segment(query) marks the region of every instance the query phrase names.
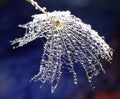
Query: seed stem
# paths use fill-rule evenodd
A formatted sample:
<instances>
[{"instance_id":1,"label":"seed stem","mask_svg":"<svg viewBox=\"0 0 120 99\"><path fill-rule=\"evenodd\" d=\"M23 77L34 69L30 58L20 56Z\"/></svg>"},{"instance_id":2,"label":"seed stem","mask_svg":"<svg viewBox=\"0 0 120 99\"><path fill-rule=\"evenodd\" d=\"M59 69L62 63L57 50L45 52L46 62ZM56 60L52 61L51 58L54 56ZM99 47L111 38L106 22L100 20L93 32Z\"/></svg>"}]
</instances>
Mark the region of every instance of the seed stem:
<instances>
[{"instance_id":1,"label":"seed stem","mask_svg":"<svg viewBox=\"0 0 120 99\"><path fill-rule=\"evenodd\" d=\"M55 18L51 16L49 16L47 11L45 11L45 9L40 6L39 6L37 2L33 0L25 0L32 4L35 8L36 9L42 12L53 21L55 21Z\"/></svg>"},{"instance_id":2,"label":"seed stem","mask_svg":"<svg viewBox=\"0 0 120 99\"><path fill-rule=\"evenodd\" d=\"M32 4L35 8L36 9L42 12L48 16L48 14L45 10L45 9L40 6L39 6L37 2L33 0L25 0Z\"/></svg>"}]
</instances>

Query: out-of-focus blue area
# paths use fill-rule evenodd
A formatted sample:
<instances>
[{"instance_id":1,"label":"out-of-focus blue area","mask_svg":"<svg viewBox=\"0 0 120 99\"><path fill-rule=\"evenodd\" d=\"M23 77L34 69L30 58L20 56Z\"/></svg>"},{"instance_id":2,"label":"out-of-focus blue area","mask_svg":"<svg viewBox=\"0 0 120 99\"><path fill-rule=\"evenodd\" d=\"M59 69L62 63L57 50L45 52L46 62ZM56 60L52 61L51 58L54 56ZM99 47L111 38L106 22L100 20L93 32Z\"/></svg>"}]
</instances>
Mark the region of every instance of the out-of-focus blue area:
<instances>
[{"instance_id":1,"label":"out-of-focus blue area","mask_svg":"<svg viewBox=\"0 0 120 99\"><path fill-rule=\"evenodd\" d=\"M116 82L114 85L111 85L115 91L118 88L120 88L119 80L117 81L114 78L114 72L112 72L109 66L111 64L105 64L106 68L105 66L106 71L110 71L105 74L100 73L100 77L95 78L96 86L97 88L93 91L90 87L88 82L84 71L80 64L76 64L76 70L79 75L79 84L76 88L73 83L73 79L71 74L64 72L60 81L59 85L54 94L50 94L50 85L46 84L42 86L44 87L40 88L40 82L33 83L29 83L29 81L34 75L38 73L41 58L43 50L43 44L44 39L38 39L20 48L13 50L11 45L10 44L10 40L21 37L24 35L25 31L24 29L18 27L18 24L23 24L28 22L32 20L31 15L36 14L42 13L36 10L25 0L0 0L0 99L93 99L88 96L96 95L97 91L102 90L100 87L105 86L106 90L109 86L106 88L106 83L105 82L109 81L107 77L111 77L111 82L115 80ZM82 21L88 24L91 24L93 29L97 31L98 31L99 35L104 36L105 36L107 43L113 42L112 41L113 37L116 36L116 30L118 26L119 28L120 22L120 0L36 0L42 7L46 6L48 11L61 10L70 10L72 14L82 19ZM117 41L112 43L111 44L111 45L115 45ZM119 73L115 74L118 78ZM94 99L98 99L99 98L94 98Z\"/></svg>"}]
</instances>

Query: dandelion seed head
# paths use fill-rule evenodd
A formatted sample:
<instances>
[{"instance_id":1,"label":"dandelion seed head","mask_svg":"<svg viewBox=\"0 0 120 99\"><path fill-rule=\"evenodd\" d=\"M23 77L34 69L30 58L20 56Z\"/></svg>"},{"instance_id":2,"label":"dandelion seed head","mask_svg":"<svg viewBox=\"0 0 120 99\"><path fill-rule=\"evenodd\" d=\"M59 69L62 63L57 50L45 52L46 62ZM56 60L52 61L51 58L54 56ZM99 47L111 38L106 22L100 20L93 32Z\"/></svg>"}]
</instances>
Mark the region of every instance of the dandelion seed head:
<instances>
[{"instance_id":1,"label":"dandelion seed head","mask_svg":"<svg viewBox=\"0 0 120 99\"><path fill-rule=\"evenodd\" d=\"M101 70L105 72L103 67L100 61L103 59L107 60L109 63L112 59L113 51L105 41L102 37L100 37L96 31L92 29L90 25L84 23L78 18L73 15L72 15L70 11L59 11L47 12L47 14L42 10L45 13L41 14L37 14L32 16L34 20L23 25L18 25L21 27L26 29L26 32L24 36L20 38L14 39L16 40L11 41L11 44L18 44L17 48L18 47L20 47L38 38L43 38L44 36L47 40L44 46L44 50L41 61L39 73L32 78L31 81L41 81L44 85L44 83L49 82L51 85L51 92L53 93L57 87L61 77L63 68L67 68L73 75L74 80L74 84L76 85L78 84L77 75L74 69L75 63L80 63L83 67L86 73L89 82L91 83L93 78L98 75ZM32 5L33 5L38 9L40 9L37 4L32 1L34 0L29 0L27 1L33 2Z\"/></svg>"}]
</instances>

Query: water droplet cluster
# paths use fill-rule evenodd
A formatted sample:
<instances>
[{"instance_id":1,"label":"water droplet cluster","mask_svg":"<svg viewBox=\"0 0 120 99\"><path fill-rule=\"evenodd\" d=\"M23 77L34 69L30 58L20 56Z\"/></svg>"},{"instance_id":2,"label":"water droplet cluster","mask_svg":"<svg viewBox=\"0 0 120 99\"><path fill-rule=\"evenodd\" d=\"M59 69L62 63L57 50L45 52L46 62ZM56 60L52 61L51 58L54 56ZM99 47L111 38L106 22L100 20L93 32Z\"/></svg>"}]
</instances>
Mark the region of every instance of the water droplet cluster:
<instances>
[{"instance_id":1,"label":"water droplet cluster","mask_svg":"<svg viewBox=\"0 0 120 99\"><path fill-rule=\"evenodd\" d=\"M54 20L50 19L50 17L46 16L46 14L40 14L31 16L34 18L33 21L27 23L23 25L18 25L21 27L26 29L26 32L24 36L20 38L14 39L16 40L11 41L11 44L17 44L19 45L13 48L24 46L22 45L24 45L38 38L43 38L44 36L47 40L44 46L44 50L41 61L39 73L32 78L31 81L40 81L43 83L49 82L51 85L51 92L53 93L57 87L61 77L62 73L62 68L67 68L73 75L74 80L74 84L78 85L77 75L74 68L76 62L77 63L83 64L82 65L85 71L89 82L91 83L93 77L97 76L101 69L104 73L105 72L103 67L100 61L102 59L104 59L110 62L112 59L113 51L109 46L104 40L103 38L99 36L97 32L95 30L91 29L91 26L84 23L78 18L73 15L71 15L70 11L56 11L52 12L48 12L47 14L52 17Z\"/></svg>"}]
</instances>

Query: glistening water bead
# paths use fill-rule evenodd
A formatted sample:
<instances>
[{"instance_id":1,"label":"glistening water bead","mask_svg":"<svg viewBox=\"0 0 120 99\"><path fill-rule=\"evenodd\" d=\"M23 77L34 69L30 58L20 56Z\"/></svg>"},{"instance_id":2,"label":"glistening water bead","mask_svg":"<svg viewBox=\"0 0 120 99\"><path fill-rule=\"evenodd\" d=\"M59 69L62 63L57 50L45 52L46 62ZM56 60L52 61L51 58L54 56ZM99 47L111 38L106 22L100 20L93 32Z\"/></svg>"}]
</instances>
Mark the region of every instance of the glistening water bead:
<instances>
[{"instance_id":1,"label":"glistening water bead","mask_svg":"<svg viewBox=\"0 0 120 99\"><path fill-rule=\"evenodd\" d=\"M77 63L81 63L86 73L89 82L91 83L93 77L97 76L101 70L105 72L100 60L103 59L107 60L109 63L112 59L113 51L109 46L104 40L102 37L100 37L96 31L91 29L91 26L84 23L78 18L73 15L71 15L70 11L59 11L47 12L39 6L36 2L32 0L27 0L37 9L38 9L44 13L42 14L37 14L32 16L34 20L23 25L18 25L21 27L26 29L26 32L24 36L20 38L14 39L16 40L11 41L11 44L17 44L19 45L15 47L19 47L24 45L38 38L43 38L44 36L47 40L44 46L44 51L42 57L39 73L32 78L31 81L41 81L44 85L44 83L49 82L51 85L51 92L53 93L57 87L62 73L62 68L67 68L73 75L74 80L74 84L78 85L77 75L74 69L74 64Z\"/></svg>"}]
</instances>

